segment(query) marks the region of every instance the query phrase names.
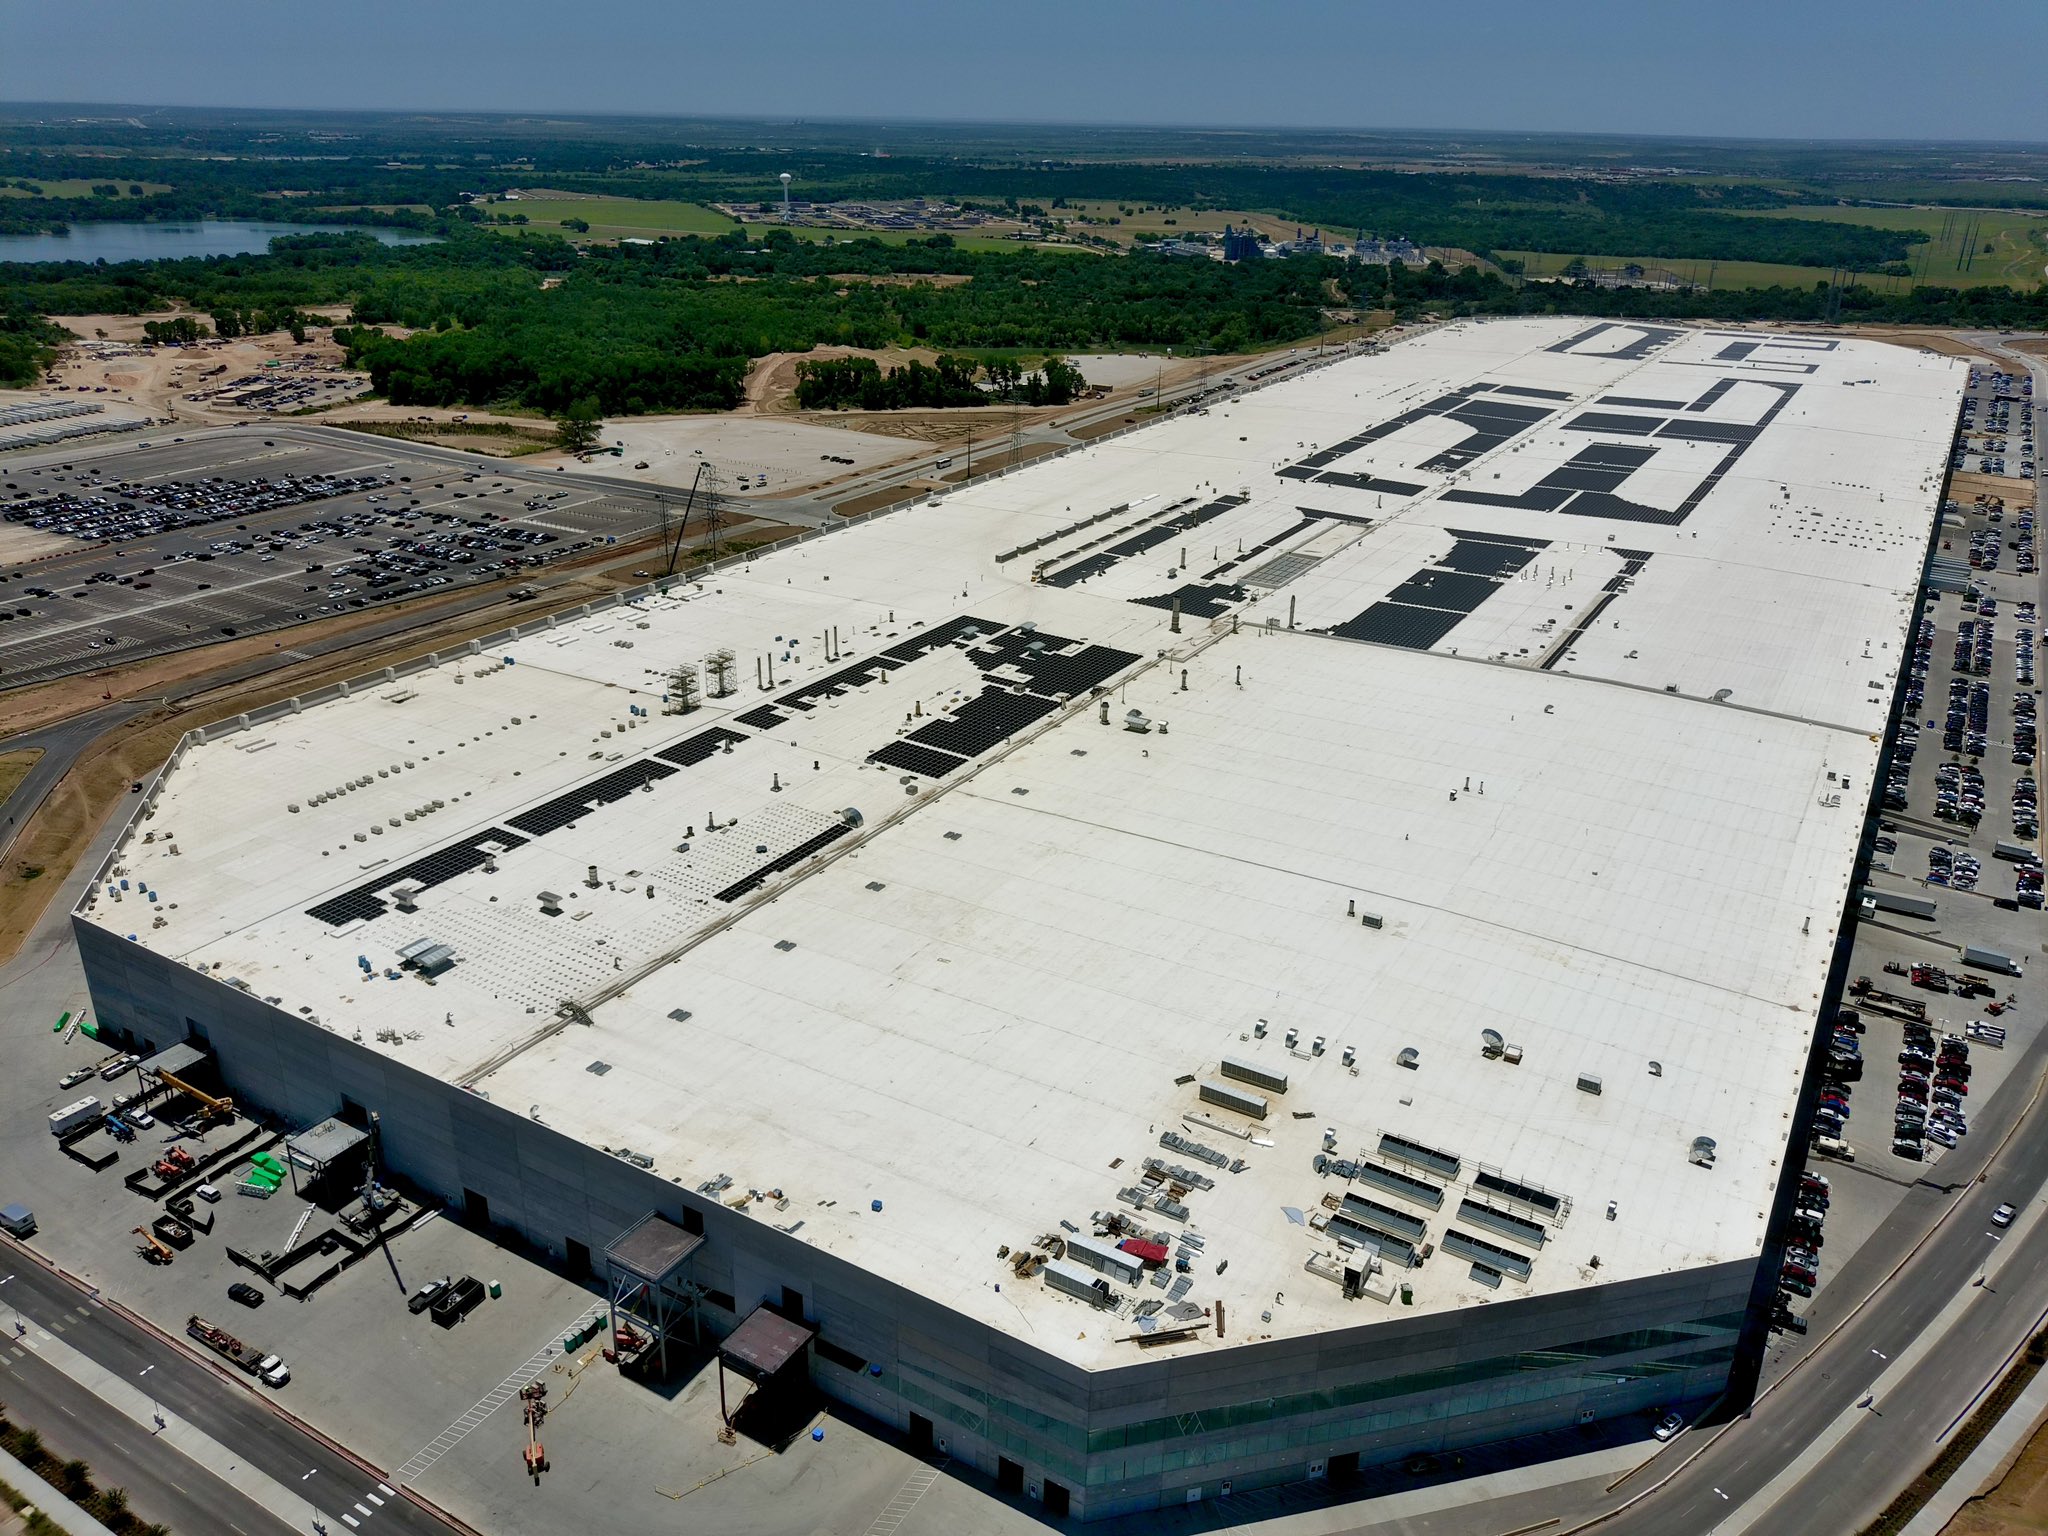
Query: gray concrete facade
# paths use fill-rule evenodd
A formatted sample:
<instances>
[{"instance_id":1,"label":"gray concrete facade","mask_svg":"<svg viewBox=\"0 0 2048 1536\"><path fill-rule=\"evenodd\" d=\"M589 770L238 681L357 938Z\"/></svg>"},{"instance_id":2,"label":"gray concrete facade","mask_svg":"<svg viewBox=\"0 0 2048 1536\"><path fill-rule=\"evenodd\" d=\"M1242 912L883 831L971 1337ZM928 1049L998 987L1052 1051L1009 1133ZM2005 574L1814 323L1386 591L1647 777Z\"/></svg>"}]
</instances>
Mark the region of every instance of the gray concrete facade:
<instances>
[{"instance_id":1,"label":"gray concrete facade","mask_svg":"<svg viewBox=\"0 0 2048 1536\"><path fill-rule=\"evenodd\" d=\"M1131 1364L1092 1373L819 1250L769 1224L550 1129L517 1105L497 1105L81 919L73 926L104 1039L153 1049L191 1038L212 1050L229 1093L297 1128L354 1107L378 1113L384 1165L453 1206L506 1228L572 1266L651 1209L705 1237L692 1276L711 1295L704 1320L720 1333L761 1303L796 1293L824 1348L812 1353L811 1377L823 1394L920 1438L926 1432L952 1457L1083 1517L1101 1517L1323 1475L1415 1454L1462 1448L1717 1395L1728 1380L1756 1277L1754 1259L1603 1286L1590 1271L1581 1290L1405 1319L1400 1306L1361 1299L1359 1327L1264 1340L1260 1318L1230 1316L1224 1341L1132 1351ZM1075 1328L1103 1326L1077 1302Z\"/></svg>"}]
</instances>

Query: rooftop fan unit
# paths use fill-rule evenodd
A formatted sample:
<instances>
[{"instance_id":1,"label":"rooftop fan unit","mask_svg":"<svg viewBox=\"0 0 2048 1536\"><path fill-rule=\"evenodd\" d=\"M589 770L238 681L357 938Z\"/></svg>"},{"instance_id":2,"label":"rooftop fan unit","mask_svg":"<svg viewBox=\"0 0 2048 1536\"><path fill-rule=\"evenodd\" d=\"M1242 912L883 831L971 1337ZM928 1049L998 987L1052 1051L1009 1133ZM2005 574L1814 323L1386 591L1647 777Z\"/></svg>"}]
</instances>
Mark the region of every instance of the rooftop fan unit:
<instances>
[{"instance_id":1,"label":"rooftop fan unit","mask_svg":"<svg viewBox=\"0 0 2048 1536\"><path fill-rule=\"evenodd\" d=\"M1715 1163L1717 1143L1714 1138L1703 1135L1693 1138L1688 1156L1689 1162L1704 1168L1711 1168Z\"/></svg>"},{"instance_id":2,"label":"rooftop fan unit","mask_svg":"<svg viewBox=\"0 0 2048 1536\"><path fill-rule=\"evenodd\" d=\"M1506 1043L1503 1036L1497 1031L1489 1028L1481 1031L1482 1047L1482 1054L1490 1059L1501 1057L1504 1052Z\"/></svg>"},{"instance_id":3,"label":"rooftop fan unit","mask_svg":"<svg viewBox=\"0 0 2048 1536\"><path fill-rule=\"evenodd\" d=\"M1398 1053L1396 1059L1396 1065L1412 1070L1419 1070L1419 1050L1414 1047L1404 1047Z\"/></svg>"}]
</instances>

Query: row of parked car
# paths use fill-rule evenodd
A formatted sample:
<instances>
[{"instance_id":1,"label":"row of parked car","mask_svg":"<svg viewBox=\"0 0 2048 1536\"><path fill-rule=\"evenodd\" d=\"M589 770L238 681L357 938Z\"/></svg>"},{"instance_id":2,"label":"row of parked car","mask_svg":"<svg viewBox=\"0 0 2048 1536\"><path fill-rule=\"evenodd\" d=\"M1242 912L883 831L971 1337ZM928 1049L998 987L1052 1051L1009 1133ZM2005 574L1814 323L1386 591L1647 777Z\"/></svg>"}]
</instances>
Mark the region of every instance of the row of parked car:
<instances>
[{"instance_id":1,"label":"row of parked car","mask_svg":"<svg viewBox=\"0 0 2048 1536\"><path fill-rule=\"evenodd\" d=\"M1937 1041L1930 1025L1908 1021L1904 1028L1904 1048L1899 1055L1898 1103L1895 1112L1893 1154L1911 1161L1923 1160L1927 1141L1952 1148L1968 1129L1963 1103L1969 1091L1969 1045L1960 1036L1948 1035Z\"/></svg>"},{"instance_id":2,"label":"row of parked car","mask_svg":"<svg viewBox=\"0 0 2048 1536\"><path fill-rule=\"evenodd\" d=\"M215 475L191 481L132 482L124 480L109 482L81 476L83 490L36 495L13 481L6 482L16 502L0 514L6 521L86 542L123 542L171 533L193 526L255 516L304 503L357 493L392 483L388 476L290 475L270 479L230 480Z\"/></svg>"}]
</instances>

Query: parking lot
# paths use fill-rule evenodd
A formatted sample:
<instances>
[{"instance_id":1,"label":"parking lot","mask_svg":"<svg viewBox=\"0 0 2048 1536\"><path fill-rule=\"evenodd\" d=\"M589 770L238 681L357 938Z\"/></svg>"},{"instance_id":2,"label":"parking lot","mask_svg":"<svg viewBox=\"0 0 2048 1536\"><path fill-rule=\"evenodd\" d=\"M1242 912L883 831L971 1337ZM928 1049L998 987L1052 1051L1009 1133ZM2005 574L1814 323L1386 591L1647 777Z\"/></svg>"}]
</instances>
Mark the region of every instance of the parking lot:
<instances>
[{"instance_id":1,"label":"parking lot","mask_svg":"<svg viewBox=\"0 0 2048 1536\"><path fill-rule=\"evenodd\" d=\"M654 502L628 490L621 495L467 456L438 455L371 438L361 448L283 429L240 428L9 457L0 467L0 554L14 535L28 544L0 574L0 678L16 686L215 639L363 609L399 599L505 581L654 525Z\"/></svg>"},{"instance_id":2,"label":"parking lot","mask_svg":"<svg viewBox=\"0 0 2048 1536\"><path fill-rule=\"evenodd\" d=\"M2031 377L1982 366L1972 368L1950 467L1956 472L1999 475L2033 480L2037 459L2034 426L2034 406Z\"/></svg>"}]
</instances>

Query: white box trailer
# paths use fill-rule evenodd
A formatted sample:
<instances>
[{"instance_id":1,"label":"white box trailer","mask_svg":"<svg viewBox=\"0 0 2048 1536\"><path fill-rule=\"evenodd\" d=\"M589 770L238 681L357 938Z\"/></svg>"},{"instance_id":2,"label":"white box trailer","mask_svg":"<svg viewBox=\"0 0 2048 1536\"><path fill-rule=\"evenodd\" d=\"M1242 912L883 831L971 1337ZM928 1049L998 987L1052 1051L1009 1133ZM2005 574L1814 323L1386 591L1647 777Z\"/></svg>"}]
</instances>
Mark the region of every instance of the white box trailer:
<instances>
[{"instance_id":1,"label":"white box trailer","mask_svg":"<svg viewBox=\"0 0 2048 1536\"><path fill-rule=\"evenodd\" d=\"M1963 964L1974 968L1988 970L2016 976L2021 973L2019 965L2010 957L1999 952L1965 944L1961 949L1961 960Z\"/></svg>"},{"instance_id":2,"label":"white box trailer","mask_svg":"<svg viewBox=\"0 0 2048 1536\"><path fill-rule=\"evenodd\" d=\"M82 1130L97 1122L104 1112L96 1096L88 1095L78 1101L52 1114L49 1119L51 1133L60 1138Z\"/></svg>"}]
</instances>

